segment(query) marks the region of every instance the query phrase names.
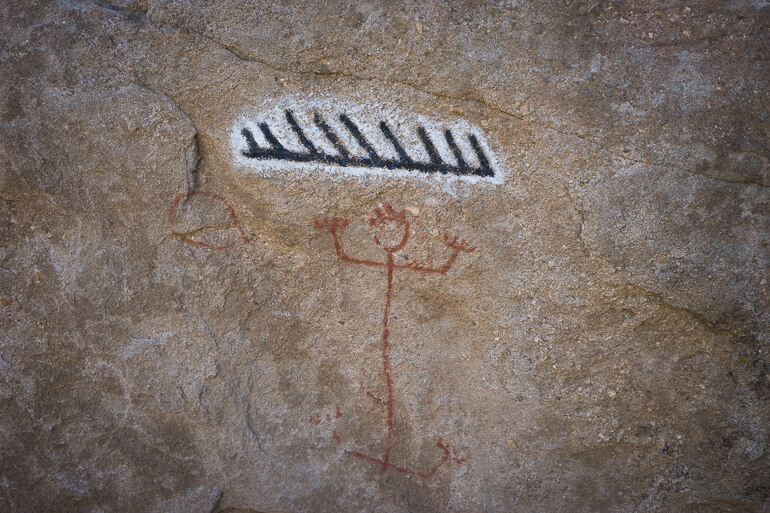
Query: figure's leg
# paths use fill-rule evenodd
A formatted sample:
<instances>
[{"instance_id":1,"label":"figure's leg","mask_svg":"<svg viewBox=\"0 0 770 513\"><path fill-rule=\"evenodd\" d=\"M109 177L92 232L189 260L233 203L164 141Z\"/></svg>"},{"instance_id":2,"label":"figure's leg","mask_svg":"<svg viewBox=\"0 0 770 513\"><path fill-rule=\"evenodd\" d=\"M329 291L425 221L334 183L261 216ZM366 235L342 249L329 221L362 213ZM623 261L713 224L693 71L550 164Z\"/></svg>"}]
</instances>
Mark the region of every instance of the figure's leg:
<instances>
[{"instance_id":1,"label":"figure's leg","mask_svg":"<svg viewBox=\"0 0 770 513\"><path fill-rule=\"evenodd\" d=\"M382 467L382 474L387 470L392 446L393 420L393 390L390 359L389 352L389 320L392 292L392 286L394 267L393 255L389 251L387 260L388 268L386 298L383 320L382 351L383 369L386 385L387 435Z\"/></svg>"}]
</instances>

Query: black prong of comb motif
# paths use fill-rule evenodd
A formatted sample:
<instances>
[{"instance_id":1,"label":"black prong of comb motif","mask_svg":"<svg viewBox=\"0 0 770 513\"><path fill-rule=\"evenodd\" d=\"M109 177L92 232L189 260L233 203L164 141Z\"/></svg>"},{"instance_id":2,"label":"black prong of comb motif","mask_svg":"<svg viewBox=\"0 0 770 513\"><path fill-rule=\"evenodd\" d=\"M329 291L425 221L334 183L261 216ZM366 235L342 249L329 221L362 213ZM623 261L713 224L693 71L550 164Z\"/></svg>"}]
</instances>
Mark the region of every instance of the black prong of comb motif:
<instances>
[{"instance_id":1,"label":"black prong of comb motif","mask_svg":"<svg viewBox=\"0 0 770 513\"><path fill-rule=\"evenodd\" d=\"M336 134L317 112L314 115L314 122L332 144L339 154L342 159L349 159L349 153L348 151L339 139Z\"/></svg>"},{"instance_id":2,"label":"black prong of comb motif","mask_svg":"<svg viewBox=\"0 0 770 513\"><path fill-rule=\"evenodd\" d=\"M380 129L385 137L386 137L393 146L399 157L399 162L405 164L409 164L413 163L412 159L408 155L401 144L392 132L385 121L381 121L379 125Z\"/></svg>"},{"instance_id":3,"label":"black prong of comb motif","mask_svg":"<svg viewBox=\"0 0 770 513\"><path fill-rule=\"evenodd\" d=\"M303 130L298 123L294 117L292 112L288 108L285 112L286 119L292 130L297 136L300 141L307 150L311 153L317 153L317 150L314 144L308 139Z\"/></svg>"},{"instance_id":4,"label":"black prong of comb motif","mask_svg":"<svg viewBox=\"0 0 770 513\"><path fill-rule=\"evenodd\" d=\"M439 165L444 164L434 145L424 128L425 127L420 126L417 130L418 134L422 141L428 153L430 159L432 164Z\"/></svg>"},{"instance_id":5,"label":"black prong of comb motif","mask_svg":"<svg viewBox=\"0 0 770 513\"><path fill-rule=\"evenodd\" d=\"M350 120L346 114L340 114L340 119L359 144L367 153L372 161L379 161L380 158L373 147L363 135L360 131L357 125Z\"/></svg>"},{"instance_id":6,"label":"black prong of comb motif","mask_svg":"<svg viewBox=\"0 0 770 513\"><path fill-rule=\"evenodd\" d=\"M279 151L285 151L284 147L277 139L273 134L269 127L267 123L262 122L258 125L263 134L265 138L274 150Z\"/></svg>"},{"instance_id":7,"label":"black prong of comb motif","mask_svg":"<svg viewBox=\"0 0 770 513\"><path fill-rule=\"evenodd\" d=\"M446 129L444 133L446 141L448 145L452 151L454 156L457 161L457 166L459 173L463 175L468 174L468 165L464 159L461 151L457 145L452 134L450 130Z\"/></svg>"}]
</instances>

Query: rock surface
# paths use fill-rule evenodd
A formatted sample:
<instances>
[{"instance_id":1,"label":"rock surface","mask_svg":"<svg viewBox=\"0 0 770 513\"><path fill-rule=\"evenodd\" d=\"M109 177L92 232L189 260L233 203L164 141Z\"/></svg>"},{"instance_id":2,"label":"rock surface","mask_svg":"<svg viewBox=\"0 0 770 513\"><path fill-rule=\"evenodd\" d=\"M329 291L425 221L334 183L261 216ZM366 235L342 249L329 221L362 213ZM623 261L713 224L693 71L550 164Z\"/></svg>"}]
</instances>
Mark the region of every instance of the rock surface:
<instances>
[{"instance_id":1,"label":"rock surface","mask_svg":"<svg viewBox=\"0 0 770 513\"><path fill-rule=\"evenodd\" d=\"M4 1L0 10L0 313L0 512L177 512L412 511L512 512L770 512L770 124L770 6L761 1L433 2L292 2L149 0ZM245 111L287 96L337 98L373 106L386 102L418 116L460 118L487 131L507 178L500 184L298 172L287 162L285 172L266 177L237 164L230 139L234 123ZM385 358L383 354L383 317L388 288L387 269L338 259L329 229L334 217L349 219L337 234L351 257L386 261L369 216L390 204L411 222L411 240L395 256ZM415 272L419 266L438 268L454 252L458 254L447 273Z\"/></svg>"}]
</instances>

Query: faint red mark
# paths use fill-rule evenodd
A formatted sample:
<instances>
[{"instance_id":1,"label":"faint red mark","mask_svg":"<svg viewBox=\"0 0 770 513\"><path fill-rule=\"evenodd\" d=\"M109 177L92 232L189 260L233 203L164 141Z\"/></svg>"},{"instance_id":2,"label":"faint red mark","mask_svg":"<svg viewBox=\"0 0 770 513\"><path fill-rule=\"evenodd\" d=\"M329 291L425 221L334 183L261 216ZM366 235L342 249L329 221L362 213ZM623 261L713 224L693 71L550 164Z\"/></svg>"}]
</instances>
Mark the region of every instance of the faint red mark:
<instances>
[{"instance_id":1,"label":"faint red mark","mask_svg":"<svg viewBox=\"0 0 770 513\"><path fill-rule=\"evenodd\" d=\"M309 418L309 423L317 426L323 423L334 425L335 421L343 416L342 412L339 406L336 406L335 412L328 412L322 415L321 413L314 413ZM341 444L341 439L336 430L332 430L331 433L334 440L339 444Z\"/></svg>"},{"instance_id":2,"label":"faint red mark","mask_svg":"<svg viewBox=\"0 0 770 513\"><path fill-rule=\"evenodd\" d=\"M332 236L334 246L338 258L345 262L386 269L387 285L385 293L385 303L382 324L383 329L381 338L382 346L381 354L387 397L384 401L367 391L366 395L385 407L387 430L382 457L378 458L351 451L344 451L357 458L366 460L381 466L381 472L385 473L390 468L399 472L410 474L429 479L440 466L450 459L459 464L466 461L440 439L437 444L445 453L443 458L428 472L419 472L395 465L390 462L390 456L393 444L393 415L394 405L392 371L390 359L389 322L393 290L393 275L395 270L411 270L426 274L446 274L461 252L471 253L475 248L464 239L460 240L445 233L443 243L453 251L441 267L431 267L415 262L404 264L396 264L393 255L405 246L410 236L410 224L405 211L396 211L390 204L386 204L383 209L375 208L368 224L375 229L374 241L387 253L385 262L353 258L346 254L339 239L339 231L345 229L349 223L348 219L337 217L315 220L316 229L328 230Z\"/></svg>"},{"instance_id":3,"label":"faint red mark","mask_svg":"<svg viewBox=\"0 0 770 513\"><path fill-rule=\"evenodd\" d=\"M248 242L245 231L241 226L233 208L225 198L218 194L205 191L191 191L191 192L179 194L174 200L169 211L168 218L168 227L171 233L187 244L194 246L212 250L224 250L232 247L235 243L220 245L213 244L193 239L191 233L183 233L174 231L173 227L175 214L181 202L195 196L200 196L209 197L222 203L228 212L228 217L232 226L237 229L243 242Z\"/></svg>"},{"instance_id":4,"label":"faint red mark","mask_svg":"<svg viewBox=\"0 0 770 513\"><path fill-rule=\"evenodd\" d=\"M382 400L374 395L369 391L366 391L366 395L372 399L379 404L384 406L385 404Z\"/></svg>"}]
</instances>

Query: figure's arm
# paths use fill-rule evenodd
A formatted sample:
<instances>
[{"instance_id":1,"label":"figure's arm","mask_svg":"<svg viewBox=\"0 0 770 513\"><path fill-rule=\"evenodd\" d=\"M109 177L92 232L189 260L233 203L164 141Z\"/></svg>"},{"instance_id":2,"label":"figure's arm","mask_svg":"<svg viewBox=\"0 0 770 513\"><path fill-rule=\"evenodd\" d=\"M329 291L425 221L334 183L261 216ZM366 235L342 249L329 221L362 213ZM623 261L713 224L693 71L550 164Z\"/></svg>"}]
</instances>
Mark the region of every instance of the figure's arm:
<instances>
[{"instance_id":1,"label":"figure's arm","mask_svg":"<svg viewBox=\"0 0 770 513\"><path fill-rule=\"evenodd\" d=\"M444 236L444 244L453 250L445 264L439 267L426 267L411 263L394 266L397 269L409 269L424 273L433 274L445 274L451 267L460 253L463 252L470 253L475 250L475 246L471 246L466 239L458 240L458 236L451 238L447 232Z\"/></svg>"},{"instance_id":2,"label":"figure's arm","mask_svg":"<svg viewBox=\"0 0 770 513\"><path fill-rule=\"evenodd\" d=\"M346 262L365 265L369 266L386 267L385 262L377 262L349 257L345 252L339 239L338 230L344 229L349 223L347 218L332 217L334 218L317 219L314 226L318 229L328 230L332 236L336 253L339 259Z\"/></svg>"}]
</instances>

